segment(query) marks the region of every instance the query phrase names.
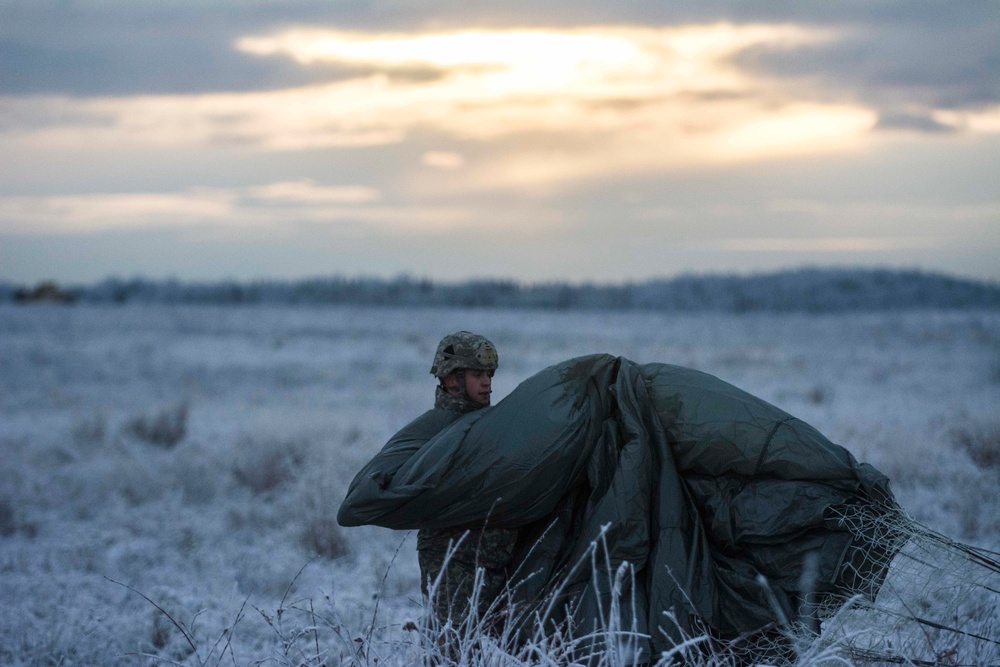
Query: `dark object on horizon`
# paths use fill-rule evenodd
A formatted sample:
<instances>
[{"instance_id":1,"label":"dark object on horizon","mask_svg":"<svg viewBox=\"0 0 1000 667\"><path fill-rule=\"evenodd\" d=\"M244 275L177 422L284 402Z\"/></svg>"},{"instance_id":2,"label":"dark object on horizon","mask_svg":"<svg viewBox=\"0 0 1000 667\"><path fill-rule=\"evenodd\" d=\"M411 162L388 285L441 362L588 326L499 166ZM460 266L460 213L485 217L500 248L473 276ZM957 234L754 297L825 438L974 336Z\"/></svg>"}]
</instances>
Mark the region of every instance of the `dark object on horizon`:
<instances>
[{"instance_id":1,"label":"dark object on horizon","mask_svg":"<svg viewBox=\"0 0 1000 667\"><path fill-rule=\"evenodd\" d=\"M60 288L56 282L52 281L43 281L31 289L25 288L19 288L14 291L12 296L15 303L25 304L46 302L66 305L75 303L78 297L75 293Z\"/></svg>"}]
</instances>

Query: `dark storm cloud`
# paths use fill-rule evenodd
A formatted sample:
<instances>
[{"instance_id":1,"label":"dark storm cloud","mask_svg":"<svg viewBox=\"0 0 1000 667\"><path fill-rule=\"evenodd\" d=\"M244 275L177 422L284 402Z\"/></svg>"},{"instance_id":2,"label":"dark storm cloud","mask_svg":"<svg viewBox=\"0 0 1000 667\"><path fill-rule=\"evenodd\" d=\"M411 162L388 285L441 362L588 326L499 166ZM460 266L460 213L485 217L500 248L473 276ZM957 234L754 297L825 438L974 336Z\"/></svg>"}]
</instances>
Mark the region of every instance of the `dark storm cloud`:
<instances>
[{"instance_id":1,"label":"dark storm cloud","mask_svg":"<svg viewBox=\"0 0 1000 667\"><path fill-rule=\"evenodd\" d=\"M767 51L749 51L742 56L742 64L782 75L820 77L823 83L832 84L844 90L854 90L864 100L882 104L916 102L942 108L954 108L1000 102L1000 25L998 21L991 24L962 26L951 29L922 26L884 26L876 30L862 26L847 27L855 31L850 37L827 45L798 50L794 53Z\"/></svg>"},{"instance_id":2,"label":"dark storm cloud","mask_svg":"<svg viewBox=\"0 0 1000 667\"><path fill-rule=\"evenodd\" d=\"M40 2L34 4L0 1L0 94L44 93L78 95L114 95L232 91L281 88L346 77L357 73L347 68L328 65L305 68L285 59L251 57L234 49L233 43L245 34L289 24L313 22L334 23L334 17L319 11L320 3L287 3L260 7L250 3L209 3L185 6L144 3L103 3L98 9L82 3ZM351 12L341 11L337 20L351 24Z\"/></svg>"},{"instance_id":3,"label":"dark storm cloud","mask_svg":"<svg viewBox=\"0 0 1000 667\"><path fill-rule=\"evenodd\" d=\"M1000 5L990 2L963 3L883 3L852 13L836 13L813 17L800 12L801 19L822 18L824 25L845 30L845 37L826 44L785 52L750 50L741 55L740 64L752 70L815 81L825 94L848 98L872 106L881 112L879 126L936 132L943 128L928 115L914 112L913 108L958 110L1000 104Z\"/></svg>"},{"instance_id":4,"label":"dark storm cloud","mask_svg":"<svg viewBox=\"0 0 1000 667\"><path fill-rule=\"evenodd\" d=\"M876 128L881 129L890 129L911 130L928 133L943 133L954 132L956 128L940 123L928 114L900 112L896 113L888 111L880 114Z\"/></svg>"}]
</instances>

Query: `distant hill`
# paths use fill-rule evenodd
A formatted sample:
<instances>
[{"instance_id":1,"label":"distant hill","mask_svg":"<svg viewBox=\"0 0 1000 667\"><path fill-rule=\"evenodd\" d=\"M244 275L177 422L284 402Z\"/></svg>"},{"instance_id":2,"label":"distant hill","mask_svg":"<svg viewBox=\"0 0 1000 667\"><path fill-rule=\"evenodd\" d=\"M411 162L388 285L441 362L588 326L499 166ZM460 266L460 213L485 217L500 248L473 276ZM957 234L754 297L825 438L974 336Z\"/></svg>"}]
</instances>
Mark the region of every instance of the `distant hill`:
<instances>
[{"instance_id":1,"label":"distant hill","mask_svg":"<svg viewBox=\"0 0 1000 667\"><path fill-rule=\"evenodd\" d=\"M521 283L511 280L475 280L449 283L403 277L389 279L333 277L293 281L215 282L197 283L172 280L110 279L92 285L58 289L70 297L63 302L101 303L228 304L339 304L393 306L431 306L527 308L561 310L646 310L684 312L832 312L916 309L1000 309L1000 285L914 270L807 268L756 275L691 275L619 284ZM0 284L0 301L28 301L23 297L38 292L38 288Z\"/></svg>"}]
</instances>

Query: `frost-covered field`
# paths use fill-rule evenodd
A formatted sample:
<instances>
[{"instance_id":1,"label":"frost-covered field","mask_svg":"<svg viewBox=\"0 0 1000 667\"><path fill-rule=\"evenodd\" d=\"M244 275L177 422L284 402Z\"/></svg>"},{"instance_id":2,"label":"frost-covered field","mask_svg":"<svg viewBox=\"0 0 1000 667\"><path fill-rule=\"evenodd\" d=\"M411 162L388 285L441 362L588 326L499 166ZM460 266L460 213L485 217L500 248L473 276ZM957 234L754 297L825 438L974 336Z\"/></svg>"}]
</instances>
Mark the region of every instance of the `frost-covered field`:
<instances>
[{"instance_id":1,"label":"frost-covered field","mask_svg":"<svg viewBox=\"0 0 1000 667\"><path fill-rule=\"evenodd\" d=\"M487 334L499 347L502 367L493 384L497 401L529 375L554 362L583 353L612 352L641 362L662 361L700 368L753 392L807 421L890 476L901 503L918 519L953 537L993 549L1000 549L1000 314L975 312L833 315L680 315L360 308L0 306L0 629L0 664L151 664L142 653L193 663L245 664L272 658L277 664L332 663L354 649L369 625L399 627L421 615L414 535L373 528L338 530L333 520L349 479L392 433L432 403L433 380L427 372L435 344L443 333L467 328ZM196 653L178 629L139 592L186 627ZM403 649L383 644L371 648L388 656Z\"/></svg>"}]
</instances>

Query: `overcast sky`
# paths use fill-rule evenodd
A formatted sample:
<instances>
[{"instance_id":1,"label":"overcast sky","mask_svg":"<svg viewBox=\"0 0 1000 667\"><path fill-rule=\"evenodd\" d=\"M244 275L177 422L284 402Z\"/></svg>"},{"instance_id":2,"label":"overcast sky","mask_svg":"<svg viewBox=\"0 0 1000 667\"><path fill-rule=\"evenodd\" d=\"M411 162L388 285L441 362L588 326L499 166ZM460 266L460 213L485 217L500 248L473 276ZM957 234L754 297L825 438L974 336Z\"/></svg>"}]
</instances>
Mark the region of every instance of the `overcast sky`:
<instances>
[{"instance_id":1,"label":"overcast sky","mask_svg":"<svg viewBox=\"0 0 1000 667\"><path fill-rule=\"evenodd\" d=\"M530 1L136 0L0 0L0 280L86 282L114 275L197 279L409 274L447 280L475 277L617 281L692 272L754 272L807 265L899 266L1000 281L1000 3L895 1Z\"/></svg>"}]
</instances>

